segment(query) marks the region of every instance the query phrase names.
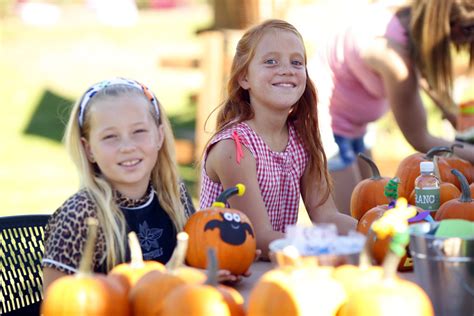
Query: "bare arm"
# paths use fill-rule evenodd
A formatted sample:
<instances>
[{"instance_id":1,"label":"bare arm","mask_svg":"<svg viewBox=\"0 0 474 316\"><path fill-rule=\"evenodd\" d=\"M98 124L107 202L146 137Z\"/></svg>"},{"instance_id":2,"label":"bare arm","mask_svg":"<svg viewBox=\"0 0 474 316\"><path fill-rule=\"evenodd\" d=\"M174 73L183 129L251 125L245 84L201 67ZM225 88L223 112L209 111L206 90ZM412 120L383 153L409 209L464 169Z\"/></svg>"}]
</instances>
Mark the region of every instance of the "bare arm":
<instances>
[{"instance_id":1,"label":"bare arm","mask_svg":"<svg viewBox=\"0 0 474 316\"><path fill-rule=\"evenodd\" d=\"M46 267L44 268L43 269L43 293L46 293L47 290L52 283L56 280L60 278L69 275L65 273L60 271L53 268Z\"/></svg>"},{"instance_id":2,"label":"bare arm","mask_svg":"<svg viewBox=\"0 0 474 316\"><path fill-rule=\"evenodd\" d=\"M307 171L302 178L301 187L302 197L306 208L310 218L313 223L335 223L340 234L346 234L350 230L355 230L357 222L357 220L348 215L339 212L336 207L332 195L326 200L323 204L319 205L321 201L322 195L318 192L323 192L325 188L325 184L316 180L314 176L310 177Z\"/></svg>"},{"instance_id":3,"label":"bare arm","mask_svg":"<svg viewBox=\"0 0 474 316\"><path fill-rule=\"evenodd\" d=\"M235 151L235 146L233 140L222 140L212 147L208 155L205 168L208 175L213 181L221 183L225 189L233 186L238 183L243 183L246 187L246 191L244 197L234 197L230 198L229 203L231 207L242 211L248 216L253 225L257 239L257 248L262 250L262 258L268 258L268 246L270 242L276 239L284 237L284 233L273 230L261 193L257 178L256 161L248 149L243 146L243 158L241 159L240 164L236 162Z\"/></svg>"},{"instance_id":4,"label":"bare arm","mask_svg":"<svg viewBox=\"0 0 474 316\"><path fill-rule=\"evenodd\" d=\"M382 39L378 39L371 46L367 48L363 55L365 59L372 68L382 76L383 81L389 103L398 125L405 138L417 151L424 152L435 146L451 146L454 142L431 135L428 130L426 112L422 102L419 90L420 89L415 69L406 52L400 47L395 44L386 41ZM460 157L474 163L474 146L465 144L464 148L456 150L456 154Z\"/></svg>"}]
</instances>

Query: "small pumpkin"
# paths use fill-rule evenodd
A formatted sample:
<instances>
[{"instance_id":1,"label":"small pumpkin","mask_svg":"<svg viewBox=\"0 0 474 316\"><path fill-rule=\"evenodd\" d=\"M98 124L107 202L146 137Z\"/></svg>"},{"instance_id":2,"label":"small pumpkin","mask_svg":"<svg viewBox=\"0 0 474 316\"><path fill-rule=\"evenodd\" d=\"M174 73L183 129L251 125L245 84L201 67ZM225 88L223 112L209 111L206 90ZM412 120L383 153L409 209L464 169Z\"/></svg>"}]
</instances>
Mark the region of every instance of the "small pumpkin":
<instances>
[{"instance_id":1,"label":"small pumpkin","mask_svg":"<svg viewBox=\"0 0 474 316\"><path fill-rule=\"evenodd\" d=\"M177 245L169 262L168 261L166 271L156 270L149 272L140 279L130 291L130 298L133 314L145 316L152 315L160 315L162 311L164 301L173 290L181 286L188 284L200 284L204 283L206 279L206 275L198 269L183 266L185 256L188 242L188 235L184 231L177 234Z\"/></svg>"},{"instance_id":2,"label":"small pumpkin","mask_svg":"<svg viewBox=\"0 0 474 316\"><path fill-rule=\"evenodd\" d=\"M163 302L162 316L183 316L192 315L197 316L218 315L245 316L244 304L244 300L240 294L236 290L226 286L218 284L217 278L218 264L216 254L214 248L208 248L208 278L205 284L187 284L179 287L170 292Z\"/></svg>"},{"instance_id":3,"label":"small pumpkin","mask_svg":"<svg viewBox=\"0 0 474 316\"><path fill-rule=\"evenodd\" d=\"M93 273L91 269L95 242L97 236L98 222L96 219L88 218L88 230L86 244L80 264L79 270L76 274L59 278L52 283L46 292L41 307L41 315L48 316L52 315L59 316L113 315L129 315L129 307L127 295L123 288L119 284L113 280L108 279L105 275L101 274Z\"/></svg>"},{"instance_id":4,"label":"small pumpkin","mask_svg":"<svg viewBox=\"0 0 474 316\"><path fill-rule=\"evenodd\" d=\"M139 279L147 273L151 271L163 271L167 268L161 263L156 261L150 260L144 261L143 259L141 247L135 232L131 231L128 235L129 246L131 255L131 263L122 263L117 265L109 272L109 276L116 279L123 284L128 291L136 284Z\"/></svg>"},{"instance_id":5,"label":"small pumpkin","mask_svg":"<svg viewBox=\"0 0 474 316\"><path fill-rule=\"evenodd\" d=\"M366 244L370 245L370 255L374 260L376 264L382 264L383 261L388 251L388 247L392 238L388 237L384 238L379 238L374 234L370 230L373 223L384 215L387 211L393 207L393 205L380 205L368 211L359 221L356 229L367 236ZM401 258L398 270L401 271L411 271L413 268L413 263L409 251L407 251L405 255ZM419 219L415 217L409 221L411 225L425 220L424 216ZM421 208L414 206L418 214L423 214L428 215ZM392 204L398 197L396 196L392 196Z\"/></svg>"},{"instance_id":6,"label":"small pumpkin","mask_svg":"<svg viewBox=\"0 0 474 316\"><path fill-rule=\"evenodd\" d=\"M189 234L189 243L186 258L186 262L191 266L203 269L206 267L207 248L212 248L216 249L219 266L219 269L225 269L236 275L240 275L246 272L254 260L256 248L256 238L253 226L248 217L242 212L238 210L229 208L225 208L225 203L230 196L237 194L240 196L244 194L246 188L241 183L222 192L210 208L201 210L193 214L188 220L183 230Z\"/></svg>"},{"instance_id":7,"label":"small pumpkin","mask_svg":"<svg viewBox=\"0 0 474 316\"><path fill-rule=\"evenodd\" d=\"M425 161L432 161L434 156L447 152L452 152L449 147L441 146L431 148L426 154L420 153L415 153L403 159L398 166L395 175L400 179L399 196L409 199L410 195L414 188L415 179L420 175L420 162ZM449 165L444 159L440 159L438 163L441 181L455 183L456 179L450 172L451 167Z\"/></svg>"},{"instance_id":8,"label":"small pumpkin","mask_svg":"<svg viewBox=\"0 0 474 316\"><path fill-rule=\"evenodd\" d=\"M454 199L445 203L440 207L436 213L435 219L438 221L445 219L463 219L471 221L474 221L474 201L472 198L471 192L465 176L454 168L451 172L458 178L461 184L461 189L462 191L459 199Z\"/></svg>"},{"instance_id":9,"label":"small pumpkin","mask_svg":"<svg viewBox=\"0 0 474 316\"><path fill-rule=\"evenodd\" d=\"M359 220L363 215L366 212L370 209L378 205L384 204L388 204L388 200L384 195L384 188L390 179L390 178L381 176L378 168L374 162L367 156L360 152L357 156L369 165L372 173L372 176L359 182L355 187L351 195L351 199L350 208L351 216Z\"/></svg>"}]
</instances>

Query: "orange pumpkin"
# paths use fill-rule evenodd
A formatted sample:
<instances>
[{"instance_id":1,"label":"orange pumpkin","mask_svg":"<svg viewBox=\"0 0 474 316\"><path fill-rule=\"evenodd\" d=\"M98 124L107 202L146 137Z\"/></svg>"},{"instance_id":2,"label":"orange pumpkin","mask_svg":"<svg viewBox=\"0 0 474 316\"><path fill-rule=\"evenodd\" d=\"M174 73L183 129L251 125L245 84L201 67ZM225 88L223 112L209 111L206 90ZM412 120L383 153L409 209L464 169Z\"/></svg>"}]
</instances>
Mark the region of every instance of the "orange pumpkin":
<instances>
[{"instance_id":1,"label":"orange pumpkin","mask_svg":"<svg viewBox=\"0 0 474 316\"><path fill-rule=\"evenodd\" d=\"M140 279L130 291L130 298L133 314L145 316L152 315L160 315L162 311L164 301L173 290L181 286L188 284L200 284L204 283L206 279L206 275L198 269L183 266L185 256L188 242L188 235L184 232L180 232L177 238L177 245L169 262L168 262L166 271L153 271L149 272Z\"/></svg>"},{"instance_id":2,"label":"orange pumpkin","mask_svg":"<svg viewBox=\"0 0 474 316\"><path fill-rule=\"evenodd\" d=\"M218 263L214 248L208 248L208 278L206 284L187 284L179 287L170 292L163 302L162 316L177 316L192 315L199 316L216 315L245 316L244 301L241 295L235 290L229 287L222 285L218 285L217 278Z\"/></svg>"},{"instance_id":3,"label":"orange pumpkin","mask_svg":"<svg viewBox=\"0 0 474 316\"><path fill-rule=\"evenodd\" d=\"M442 146L440 147L434 147L425 154L421 153L415 153L403 159L398 166L395 174L400 180L399 195L406 198L408 200L414 188L415 179L420 175L420 162L425 161L432 161L434 156L446 152L452 152L450 148ZM456 183L456 179L450 172L451 167L449 165L444 159L440 159L438 164L440 175L440 180L447 182Z\"/></svg>"},{"instance_id":4,"label":"orange pumpkin","mask_svg":"<svg viewBox=\"0 0 474 316\"><path fill-rule=\"evenodd\" d=\"M188 265L202 269L206 267L206 252L208 248L212 248L216 249L219 265L219 269L225 269L236 275L240 275L246 272L254 260L256 248L256 238L252 224L247 216L241 211L224 207L228 197L235 194L243 195L245 188L243 185L239 184L236 186L226 190L218 197L211 208L201 210L193 214L189 219L183 230L189 234L189 244L186 259Z\"/></svg>"},{"instance_id":5,"label":"orange pumpkin","mask_svg":"<svg viewBox=\"0 0 474 316\"><path fill-rule=\"evenodd\" d=\"M455 156L454 149L454 148L458 147L463 149L464 145L459 143L456 143L451 146L452 155L450 155L444 158L451 168L452 169L456 169L462 173L466 178L469 184L470 183L474 181L474 167L470 162L459 157ZM456 179L456 185L459 189L461 187L461 183Z\"/></svg>"},{"instance_id":6,"label":"orange pumpkin","mask_svg":"<svg viewBox=\"0 0 474 316\"><path fill-rule=\"evenodd\" d=\"M460 194L460 190L453 183L447 182L440 180L440 206L446 202L453 199L458 198ZM440 179L439 168L439 156L434 156L433 161L435 168L435 173L437 178ZM416 205L416 199L415 190L413 190L410 195L408 202L413 205ZM432 211L430 215L434 217L437 211Z\"/></svg>"},{"instance_id":7,"label":"orange pumpkin","mask_svg":"<svg viewBox=\"0 0 474 316\"><path fill-rule=\"evenodd\" d=\"M360 220L357 225L357 231L361 232L367 236L367 242L372 246L368 249L370 250L370 255L374 260L376 264L381 264L383 261L388 251L388 247L391 240L391 237L383 238L379 238L374 234L371 233L370 228L373 223L374 222L383 216L384 213L389 209L388 205L382 205L373 208L366 213ZM413 263L409 251L401 258L398 268L399 271L411 271L413 268ZM416 207L417 213L424 212L420 207ZM411 222L410 224L414 224L423 221L423 219Z\"/></svg>"},{"instance_id":8,"label":"orange pumpkin","mask_svg":"<svg viewBox=\"0 0 474 316\"><path fill-rule=\"evenodd\" d=\"M54 315L63 316L109 315L129 315L129 307L127 295L123 288L119 286L116 282L110 280L104 275L92 273L91 266L97 231L98 222L94 219L88 219L88 235L84 252L80 263L79 272L74 275L62 277L54 281L47 290L41 306L41 315L47 316Z\"/></svg>"},{"instance_id":9,"label":"orange pumpkin","mask_svg":"<svg viewBox=\"0 0 474 316\"><path fill-rule=\"evenodd\" d=\"M390 179L387 177L382 177L375 163L368 157L361 152L357 155L366 162L367 162L370 167L372 172L372 176L359 182L355 187L351 195L351 199L350 208L351 216L359 220L365 212L378 205L390 203L384 195L384 188Z\"/></svg>"},{"instance_id":10,"label":"orange pumpkin","mask_svg":"<svg viewBox=\"0 0 474 316\"><path fill-rule=\"evenodd\" d=\"M396 310L397 314L407 316L433 316L434 312L430 300L424 291L417 285L408 281L398 279L379 282L374 283L370 286L365 287L357 291L350 296L348 302L342 306L337 316L374 316L387 315Z\"/></svg>"},{"instance_id":11,"label":"orange pumpkin","mask_svg":"<svg viewBox=\"0 0 474 316\"><path fill-rule=\"evenodd\" d=\"M162 263L155 261L150 260L144 262L141 249L136 233L132 231L128 235L129 245L131 256L131 263L122 263L114 267L109 273L109 277L114 278L121 282L127 290L127 292L136 284L139 279L147 273L151 271L164 271L165 267Z\"/></svg>"},{"instance_id":12,"label":"orange pumpkin","mask_svg":"<svg viewBox=\"0 0 474 316\"><path fill-rule=\"evenodd\" d=\"M276 252L276 259L278 264L278 268L266 272L258 281L250 292L248 302L248 316L299 315L334 315L346 298L346 294L342 285L332 278L334 267L319 267L313 257L308 257L302 258L298 256L287 259L285 252L289 249L284 247L283 251Z\"/></svg>"},{"instance_id":13,"label":"orange pumpkin","mask_svg":"<svg viewBox=\"0 0 474 316\"><path fill-rule=\"evenodd\" d=\"M380 281L382 277L383 273L383 268L379 266L371 266L363 267L345 264L336 268L333 274L333 278L341 283L344 287L348 296L352 295L353 293L357 291L361 288L368 286Z\"/></svg>"},{"instance_id":14,"label":"orange pumpkin","mask_svg":"<svg viewBox=\"0 0 474 316\"><path fill-rule=\"evenodd\" d=\"M462 173L455 169L453 169L452 172L458 178L461 183L461 187L462 191L459 199L454 199L443 204L438 210L436 214L435 219L438 221L445 219L463 219L471 221L474 221L474 201L472 198L470 189L466 179Z\"/></svg>"},{"instance_id":15,"label":"orange pumpkin","mask_svg":"<svg viewBox=\"0 0 474 316\"><path fill-rule=\"evenodd\" d=\"M396 310L396 314L414 316L432 316L434 313L430 300L424 291L417 284L397 278L396 272L399 261L403 255L408 244L409 236L401 222L394 225L393 233L388 235L391 239L388 252L383 263L383 276L377 281L371 283L352 292L348 299L338 312L338 316L373 316L393 314ZM380 223L381 233L382 227L387 228L386 223Z\"/></svg>"}]
</instances>

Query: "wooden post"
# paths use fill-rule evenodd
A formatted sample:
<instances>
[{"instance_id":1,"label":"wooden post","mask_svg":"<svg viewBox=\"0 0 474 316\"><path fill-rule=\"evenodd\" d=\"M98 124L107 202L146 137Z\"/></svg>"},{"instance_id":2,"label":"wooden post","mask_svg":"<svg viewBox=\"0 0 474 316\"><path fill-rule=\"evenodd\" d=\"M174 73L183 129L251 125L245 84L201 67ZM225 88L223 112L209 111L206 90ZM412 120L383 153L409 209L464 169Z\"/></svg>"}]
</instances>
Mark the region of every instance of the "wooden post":
<instances>
[{"instance_id":1,"label":"wooden post","mask_svg":"<svg viewBox=\"0 0 474 316\"><path fill-rule=\"evenodd\" d=\"M224 85L224 73L223 69L224 63L224 34L220 31L209 31L198 34L203 45L202 54L202 59L200 63L204 78L203 85L198 99L196 120L195 143L196 162L200 160L204 147L209 138L212 134L215 128L215 113L211 118L209 115L220 103L223 99Z\"/></svg>"},{"instance_id":2,"label":"wooden post","mask_svg":"<svg viewBox=\"0 0 474 316\"><path fill-rule=\"evenodd\" d=\"M224 100L226 93L226 86L230 72L233 57L235 52L235 48L244 31L238 30L220 30L216 31L207 31L199 34L203 47L202 52L202 59L200 64L204 78L203 84L198 98L196 119L195 142L195 160L200 162L205 145L215 131L218 108ZM200 178L200 170L196 169L197 177Z\"/></svg>"}]
</instances>

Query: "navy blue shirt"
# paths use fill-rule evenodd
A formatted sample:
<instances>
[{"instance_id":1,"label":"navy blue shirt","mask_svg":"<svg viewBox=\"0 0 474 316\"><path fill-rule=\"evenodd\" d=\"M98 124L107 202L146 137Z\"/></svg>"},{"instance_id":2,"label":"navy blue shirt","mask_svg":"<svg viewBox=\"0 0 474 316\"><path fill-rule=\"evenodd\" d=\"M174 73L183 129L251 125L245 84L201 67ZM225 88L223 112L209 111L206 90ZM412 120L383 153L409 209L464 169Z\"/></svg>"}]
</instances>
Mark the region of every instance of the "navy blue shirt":
<instances>
[{"instance_id":1,"label":"navy blue shirt","mask_svg":"<svg viewBox=\"0 0 474 316\"><path fill-rule=\"evenodd\" d=\"M155 193L150 198L148 202L138 207L121 207L127 223L127 233L133 230L136 234L140 243L144 260L155 260L164 264L168 262L176 245L176 236L177 232L170 217L161 206ZM129 250L127 250L127 262L129 259Z\"/></svg>"}]
</instances>

